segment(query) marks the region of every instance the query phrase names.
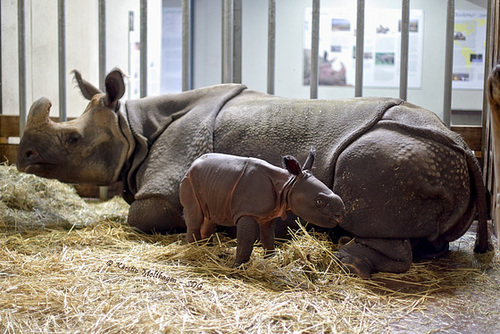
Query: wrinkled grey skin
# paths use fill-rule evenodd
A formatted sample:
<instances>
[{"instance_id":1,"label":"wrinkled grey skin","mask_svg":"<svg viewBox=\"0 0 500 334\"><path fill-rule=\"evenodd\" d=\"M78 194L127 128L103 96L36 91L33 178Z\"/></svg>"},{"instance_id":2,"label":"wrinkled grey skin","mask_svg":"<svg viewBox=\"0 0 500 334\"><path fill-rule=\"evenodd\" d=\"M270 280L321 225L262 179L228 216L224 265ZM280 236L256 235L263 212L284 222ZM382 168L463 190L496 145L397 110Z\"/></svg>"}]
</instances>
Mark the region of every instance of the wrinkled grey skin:
<instances>
[{"instance_id":1,"label":"wrinkled grey skin","mask_svg":"<svg viewBox=\"0 0 500 334\"><path fill-rule=\"evenodd\" d=\"M476 251L483 252L488 250L489 243L486 225L486 192L476 159L462 139L448 128L431 112L398 99L384 98L360 98L332 100L306 100L286 99L252 91L240 84L219 85L176 94L147 98L119 103L125 88L122 73L115 69L105 79L105 95L75 73L83 95L91 101L81 118L71 122L55 123L48 119L49 101L43 98L33 104L19 149L17 164L18 170L68 182L92 183L102 185L123 179L127 189L124 196L131 204L128 220L129 224L145 231L166 232L185 228L179 196L179 184L192 162L203 154L213 152L260 158L278 166L281 154L291 154L302 162L311 146L319 152L314 175L341 197L346 206L346 214L340 227L354 236L354 240L339 249L338 256L348 269L365 278L375 271L404 272L409 268L413 256L434 257L445 253L449 242L463 235L478 213L479 225Z\"/></svg>"},{"instance_id":2,"label":"wrinkled grey skin","mask_svg":"<svg viewBox=\"0 0 500 334\"><path fill-rule=\"evenodd\" d=\"M316 153L312 150L302 168L297 160L291 156L283 156L283 164L286 169L279 168L259 159L216 153L206 154L194 161L180 185L180 201L184 209L184 216L187 229L186 240L190 242L208 238L215 232L217 225L230 226L237 226L237 249L234 267L249 261L253 246L259 235L266 254L274 253L275 228L273 219L281 217L284 221L289 211L315 225L331 229L341 222L345 210L342 200L311 173Z\"/></svg>"}]
</instances>

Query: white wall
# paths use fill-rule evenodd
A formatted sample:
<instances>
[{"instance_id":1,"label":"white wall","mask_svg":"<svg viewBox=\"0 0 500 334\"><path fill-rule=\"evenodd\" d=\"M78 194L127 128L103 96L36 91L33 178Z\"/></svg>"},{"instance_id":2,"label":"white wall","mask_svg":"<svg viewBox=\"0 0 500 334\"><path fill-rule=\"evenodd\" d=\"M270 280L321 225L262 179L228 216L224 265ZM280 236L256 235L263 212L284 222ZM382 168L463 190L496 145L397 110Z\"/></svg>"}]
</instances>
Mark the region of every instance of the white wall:
<instances>
[{"instance_id":1,"label":"white wall","mask_svg":"<svg viewBox=\"0 0 500 334\"><path fill-rule=\"evenodd\" d=\"M27 106L42 95L52 99L54 116L58 114L57 0L26 0L27 77ZM79 69L86 79L98 86L98 16L97 0L66 0L66 14L67 100L68 116L78 116L87 104L75 87L69 72L73 69ZM275 87L276 95L309 98L309 86L302 86L302 73L303 17L305 8L311 6L311 2L302 0L277 0L276 72ZM424 31L422 88L409 90L407 100L432 110L442 117L444 82L444 56L446 1L424 0L411 0L411 9L422 9L424 13ZM194 5L194 16L193 80L194 88L221 83L221 0L195 0ZM253 89L266 92L267 58L267 0L243 0L243 74L243 82ZM17 21L17 1L1 1L3 113L8 114L18 114ZM138 23L139 13L139 0L107 0L107 38L106 71L118 66L129 72L128 43L128 10L134 10ZM149 0L148 4L149 40L148 78L150 95L157 93L161 63L161 0ZM482 91L454 90L452 109L482 109ZM319 86L319 98L353 97L353 88ZM400 8L401 0L366 0L366 15L370 15L370 8ZM456 0L456 9L485 9L486 0ZM377 89L364 87L363 92L364 96L398 96L398 89ZM323 0L320 5L324 8L355 7L355 1L335 0Z\"/></svg>"},{"instance_id":2,"label":"white wall","mask_svg":"<svg viewBox=\"0 0 500 334\"><path fill-rule=\"evenodd\" d=\"M57 116L59 112L58 83L58 9L56 0L27 0L26 5L26 40L27 106L28 110L33 101L42 96L48 97L52 103L51 116ZM67 113L69 117L80 116L88 103L76 88L70 73L73 69L78 69L87 80L99 88L98 73L98 1L80 0L66 1L66 59ZM19 114L17 37L18 39L17 18L17 1L1 1L2 60L3 114ZM128 11L133 10L136 16L136 31L139 35L139 0L106 0L106 72L117 66L128 72ZM159 94L159 75L161 60L161 29L156 29L161 23L161 0L148 0L148 69L148 91Z\"/></svg>"},{"instance_id":3,"label":"white wall","mask_svg":"<svg viewBox=\"0 0 500 334\"><path fill-rule=\"evenodd\" d=\"M276 55L275 94L279 96L309 98L309 86L302 85L303 65L303 19L305 8L311 7L311 2L300 0L276 0ZM422 79L422 87L418 89L409 89L407 100L431 110L442 117L444 85L446 1L426 0L411 0L411 9L422 9L424 13L424 33ZM266 92L267 62L267 0L243 1L242 36L242 82L252 89ZM196 0L195 5L194 86L199 87L219 82L221 69L220 58L221 51L220 24L221 9L220 4L214 5L214 1L206 0ZM452 98L452 109L477 110L482 108L482 91L454 90ZM354 96L354 87L320 86L318 96L324 99ZM365 16L370 15L370 8L401 8L401 0L366 0ZM399 89L380 89L363 87L363 96L387 96L398 97ZM356 8L356 1L334 0L322 0L321 8ZM474 0L478 5L466 0L456 0L456 9L486 9L486 1Z\"/></svg>"}]
</instances>

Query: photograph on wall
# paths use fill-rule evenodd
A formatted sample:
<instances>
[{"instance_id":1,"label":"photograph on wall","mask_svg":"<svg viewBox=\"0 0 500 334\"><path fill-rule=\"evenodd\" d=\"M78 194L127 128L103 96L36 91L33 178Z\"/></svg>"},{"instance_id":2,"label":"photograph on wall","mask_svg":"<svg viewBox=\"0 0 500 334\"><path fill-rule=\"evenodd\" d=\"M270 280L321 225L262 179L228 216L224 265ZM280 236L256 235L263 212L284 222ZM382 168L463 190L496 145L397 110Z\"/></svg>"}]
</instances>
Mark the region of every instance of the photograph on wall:
<instances>
[{"instance_id":1,"label":"photograph on wall","mask_svg":"<svg viewBox=\"0 0 500 334\"><path fill-rule=\"evenodd\" d=\"M487 12L483 10L456 10L455 15L454 44L453 63L453 76L452 87L455 89L475 89L479 90L483 89L484 71L484 60L486 37Z\"/></svg>"},{"instance_id":2,"label":"photograph on wall","mask_svg":"<svg viewBox=\"0 0 500 334\"><path fill-rule=\"evenodd\" d=\"M356 36L356 11L348 9L321 8L320 13L319 42L318 65L319 69L319 85L338 86L355 86ZM363 85L369 87L399 87L401 29L401 11L397 9L370 9L370 15L366 15L365 22L363 59ZM410 10L408 70L408 88L420 88L421 84L423 37L423 10ZM312 8L306 8L304 18L304 66L303 85L310 85L312 13Z\"/></svg>"}]
</instances>

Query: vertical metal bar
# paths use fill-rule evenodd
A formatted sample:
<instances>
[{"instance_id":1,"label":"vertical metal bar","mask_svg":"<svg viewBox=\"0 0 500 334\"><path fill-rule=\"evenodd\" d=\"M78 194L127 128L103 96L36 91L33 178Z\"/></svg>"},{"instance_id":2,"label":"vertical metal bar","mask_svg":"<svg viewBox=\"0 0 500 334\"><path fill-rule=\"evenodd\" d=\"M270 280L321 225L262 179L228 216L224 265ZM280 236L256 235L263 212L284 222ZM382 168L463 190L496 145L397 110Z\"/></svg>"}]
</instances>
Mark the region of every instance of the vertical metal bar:
<instances>
[{"instance_id":1,"label":"vertical metal bar","mask_svg":"<svg viewBox=\"0 0 500 334\"><path fill-rule=\"evenodd\" d=\"M275 42L276 34L275 30L276 28L276 0L268 0L268 35L267 70L267 94L274 94L275 90Z\"/></svg>"},{"instance_id":2,"label":"vertical metal bar","mask_svg":"<svg viewBox=\"0 0 500 334\"><path fill-rule=\"evenodd\" d=\"M99 87L101 91L105 91L104 83L106 72L106 13L105 0L98 0L98 43L99 63L98 65L99 71L98 75L99 79Z\"/></svg>"},{"instance_id":3,"label":"vertical metal bar","mask_svg":"<svg viewBox=\"0 0 500 334\"><path fill-rule=\"evenodd\" d=\"M233 71L233 83L242 83L242 0L233 0Z\"/></svg>"},{"instance_id":4,"label":"vertical metal bar","mask_svg":"<svg viewBox=\"0 0 500 334\"><path fill-rule=\"evenodd\" d=\"M19 86L19 128L20 136L22 137L26 123L27 118L26 107L26 53L25 30L25 0L18 0L18 46Z\"/></svg>"},{"instance_id":5,"label":"vertical metal bar","mask_svg":"<svg viewBox=\"0 0 500 334\"><path fill-rule=\"evenodd\" d=\"M453 56L454 30L455 8L455 0L447 0L447 10L446 31L445 54L445 70L444 91L443 114L443 121L448 127L450 126L451 114L452 86Z\"/></svg>"},{"instance_id":6,"label":"vertical metal bar","mask_svg":"<svg viewBox=\"0 0 500 334\"><path fill-rule=\"evenodd\" d=\"M355 78L355 97L362 97L363 79L363 73L364 51L364 18L365 4L364 0L357 0L357 13L356 48L356 55Z\"/></svg>"},{"instance_id":7,"label":"vertical metal bar","mask_svg":"<svg viewBox=\"0 0 500 334\"><path fill-rule=\"evenodd\" d=\"M0 51L0 116L3 112L3 101L2 96L3 92L2 77L2 61L1 48ZM1 26L1 3L0 5L0 28ZM0 30L0 45L2 45L1 36L1 27Z\"/></svg>"},{"instance_id":8,"label":"vertical metal bar","mask_svg":"<svg viewBox=\"0 0 500 334\"><path fill-rule=\"evenodd\" d=\"M222 58L221 56L222 64L222 83L228 83L232 82L232 34L233 28L232 24L233 20L232 0L222 0Z\"/></svg>"},{"instance_id":9,"label":"vertical metal bar","mask_svg":"<svg viewBox=\"0 0 500 334\"><path fill-rule=\"evenodd\" d=\"M190 28L191 24L191 11L192 5L191 0L183 0L182 3L182 91L186 91L192 88L191 85L191 41L192 41Z\"/></svg>"},{"instance_id":10,"label":"vertical metal bar","mask_svg":"<svg viewBox=\"0 0 500 334\"><path fill-rule=\"evenodd\" d=\"M318 91L319 75L318 71L319 39L319 28L320 0L313 0L312 21L311 49L311 69L310 92L310 99L317 99L318 95Z\"/></svg>"},{"instance_id":11,"label":"vertical metal bar","mask_svg":"<svg viewBox=\"0 0 500 334\"><path fill-rule=\"evenodd\" d=\"M99 79L99 87L101 91L105 91L106 60L106 11L105 0L98 0L98 41L99 65L98 63L99 71L98 75ZM105 201L109 198L108 193L108 187L102 185L99 189L99 197L101 201Z\"/></svg>"},{"instance_id":12,"label":"vertical metal bar","mask_svg":"<svg viewBox=\"0 0 500 334\"><path fill-rule=\"evenodd\" d=\"M59 121L67 121L66 91L66 55L65 16L65 0L58 0L58 45L59 85Z\"/></svg>"},{"instance_id":13,"label":"vertical metal bar","mask_svg":"<svg viewBox=\"0 0 500 334\"><path fill-rule=\"evenodd\" d=\"M401 31L401 36L400 69L399 97L404 100L407 100L408 78L408 63L409 41L409 4L410 0L402 0L402 8Z\"/></svg>"},{"instance_id":14,"label":"vertical metal bar","mask_svg":"<svg viewBox=\"0 0 500 334\"><path fill-rule=\"evenodd\" d=\"M144 97L147 96L147 69L148 71L147 62L147 49L148 45L147 36L147 0L141 0L140 3L140 56L140 97Z\"/></svg>"}]
</instances>

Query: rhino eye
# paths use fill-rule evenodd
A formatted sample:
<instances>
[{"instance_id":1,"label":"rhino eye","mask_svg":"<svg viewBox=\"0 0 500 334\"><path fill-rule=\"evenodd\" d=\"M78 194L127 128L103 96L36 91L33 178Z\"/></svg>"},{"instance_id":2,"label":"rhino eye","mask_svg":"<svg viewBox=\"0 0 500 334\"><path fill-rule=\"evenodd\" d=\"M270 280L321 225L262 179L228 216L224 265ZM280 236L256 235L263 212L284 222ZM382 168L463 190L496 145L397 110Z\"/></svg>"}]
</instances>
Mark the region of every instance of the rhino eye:
<instances>
[{"instance_id":1,"label":"rhino eye","mask_svg":"<svg viewBox=\"0 0 500 334\"><path fill-rule=\"evenodd\" d=\"M73 145L78 143L79 139L80 138L76 135L70 135L66 140L67 143Z\"/></svg>"},{"instance_id":2,"label":"rhino eye","mask_svg":"<svg viewBox=\"0 0 500 334\"><path fill-rule=\"evenodd\" d=\"M325 204L325 202L323 198L322 197L318 197L317 199L316 197L315 204L318 208L319 208L323 207Z\"/></svg>"}]
</instances>

